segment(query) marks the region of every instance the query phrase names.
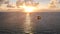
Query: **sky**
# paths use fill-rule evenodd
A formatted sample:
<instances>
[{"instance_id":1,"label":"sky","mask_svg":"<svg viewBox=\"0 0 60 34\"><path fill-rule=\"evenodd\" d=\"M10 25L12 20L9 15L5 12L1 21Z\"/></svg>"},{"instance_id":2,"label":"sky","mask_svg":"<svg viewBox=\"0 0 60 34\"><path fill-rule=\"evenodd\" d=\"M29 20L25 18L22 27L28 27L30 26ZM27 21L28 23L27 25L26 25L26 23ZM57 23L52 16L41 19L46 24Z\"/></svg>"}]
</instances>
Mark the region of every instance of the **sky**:
<instances>
[{"instance_id":1,"label":"sky","mask_svg":"<svg viewBox=\"0 0 60 34\"><path fill-rule=\"evenodd\" d=\"M32 0L35 2L39 2L45 4L49 3L51 0ZM11 0L9 1L15 3L17 0ZM60 0L57 0L59 1L60 1Z\"/></svg>"},{"instance_id":2,"label":"sky","mask_svg":"<svg viewBox=\"0 0 60 34\"><path fill-rule=\"evenodd\" d=\"M45 6L43 5L47 6L50 2L52 0L33 0L34 2L38 2L42 5ZM11 5L12 3L15 4L16 4L16 1L18 0L10 0ZM59 6L60 8L60 5L58 5ZM57 0L59 1L60 1L60 0Z\"/></svg>"},{"instance_id":3,"label":"sky","mask_svg":"<svg viewBox=\"0 0 60 34\"><path fill-rule=\"evenodd\" d=\"M50 0L32 0L35 2L39 2L45 4L49 3ZM15 3L17 1L15 0L11 0L9 1Z\"/></svg>"},{"instance_id":4,"label":"sky","mask_svg":"<svg viewBox=\"0 0 60 34\"><path fill-rule=\"evenodd\" d=\"M40 4L40 6L48 6L48 4L49 4L51 0L32 0L35 2L39 2ZM13 5L11 4L16 4L16 1L18 0L9 0L10 4ZM60 7L60 3L59 5L56 6ZM57 1L60 2L60 0Z\"/></svg>"},{"instance_id":5,"label":"sky","mask_svg":"<svg viewBox=\"0 0 60 34\"><path fill-rule=\"evenodd\" d=\"M48 6L48 2L49 4L50 0L32 0L35 2L39 2L41 4L40 7L44 7ZM11 5L12 4L16 4L16 0L10 0Z\"/></svg>"}]
</instances>

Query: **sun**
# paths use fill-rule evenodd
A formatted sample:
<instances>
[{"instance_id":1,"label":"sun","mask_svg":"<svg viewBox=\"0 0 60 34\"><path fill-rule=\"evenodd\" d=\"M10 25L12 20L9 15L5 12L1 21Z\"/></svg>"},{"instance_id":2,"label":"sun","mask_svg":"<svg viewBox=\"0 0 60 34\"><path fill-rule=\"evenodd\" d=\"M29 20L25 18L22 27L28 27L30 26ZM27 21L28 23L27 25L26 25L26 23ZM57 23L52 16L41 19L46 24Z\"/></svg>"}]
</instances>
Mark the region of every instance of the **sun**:
<instances>
[{"instance_id":1,"label":"sun","mask_svg":"<svg viewBox=\"0 0 60 34\"><path fill-rule=\"evenodd\" d=\"M28 6L24 4L23 5L19 7L23 8L24 12L32 12L37 8L33 6Z\"/></svg>"},{"instance_id":2,"label":"sun","mask_svg":"<svg viewBox=\"0 0 60 34\"><path fill-rule=\"evenodd\" d=\"M33 12L35 8L30 6L25 6L24 9L25 12Z\"/></svg>"}]
</instances>

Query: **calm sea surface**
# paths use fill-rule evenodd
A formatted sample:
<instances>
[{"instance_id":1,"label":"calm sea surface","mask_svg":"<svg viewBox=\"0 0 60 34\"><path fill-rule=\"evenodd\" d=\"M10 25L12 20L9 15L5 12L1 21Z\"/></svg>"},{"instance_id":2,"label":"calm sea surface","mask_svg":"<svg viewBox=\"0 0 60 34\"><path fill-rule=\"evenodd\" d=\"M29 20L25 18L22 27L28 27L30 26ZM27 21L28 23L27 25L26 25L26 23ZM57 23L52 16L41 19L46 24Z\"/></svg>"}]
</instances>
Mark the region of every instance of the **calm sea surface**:
<instances>
[{"instance_id":1,"label":"calm sea surface","mask_svg":"<svg viewBox=\"0 0 60 34\"><path fill-rule=\"evenodd\" d=\"M60 12L35 12L28 14L29 13L17 12L0 12L0 34L60 34ZM40 19L36 19L39 18L36 16L42 17Z\"/></svg>"}]
</instances>

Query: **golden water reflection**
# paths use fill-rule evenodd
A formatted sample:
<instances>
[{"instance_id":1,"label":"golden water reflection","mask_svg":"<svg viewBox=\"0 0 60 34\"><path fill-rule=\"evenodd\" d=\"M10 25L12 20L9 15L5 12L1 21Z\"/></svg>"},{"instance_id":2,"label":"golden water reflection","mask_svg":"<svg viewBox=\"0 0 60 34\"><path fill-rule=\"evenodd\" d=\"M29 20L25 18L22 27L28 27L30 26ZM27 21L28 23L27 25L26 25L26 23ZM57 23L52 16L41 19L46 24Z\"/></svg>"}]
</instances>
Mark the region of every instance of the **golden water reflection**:
<instances>
[{"instance_id":1,"label":"golden water reflection","mask_svg":"<svg viewBox=\"0 0 60 34\"><path fill-rule=\"evenodd\" d=\"M31 33L32 31L32 27L30 15L28 12L26 15L26 19L24 25L24 32L26 33L33 34Z\"/></svg>"}]
</instances>

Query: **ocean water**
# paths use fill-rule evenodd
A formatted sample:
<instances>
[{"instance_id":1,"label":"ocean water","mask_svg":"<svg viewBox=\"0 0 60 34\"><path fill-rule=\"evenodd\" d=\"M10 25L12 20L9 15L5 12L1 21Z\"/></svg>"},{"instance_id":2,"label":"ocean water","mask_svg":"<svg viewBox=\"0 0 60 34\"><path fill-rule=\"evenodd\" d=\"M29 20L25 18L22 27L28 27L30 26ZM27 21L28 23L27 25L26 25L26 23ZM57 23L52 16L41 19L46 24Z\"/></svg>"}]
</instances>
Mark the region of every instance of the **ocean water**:
<instances>
[{"instance_id":1,"label":"ocean water","mask_svg":"<svg viewBox=\"0 0 60 34\"><path fill-rule=\"evenodd\" d=\"M0 12L0 34L60 34L60 12L34 12L27 15L27 13L19 12ZM40 16L41 18L42 19L37 19L38 17L36 16Z\"/></svg>"}]
</instances>

